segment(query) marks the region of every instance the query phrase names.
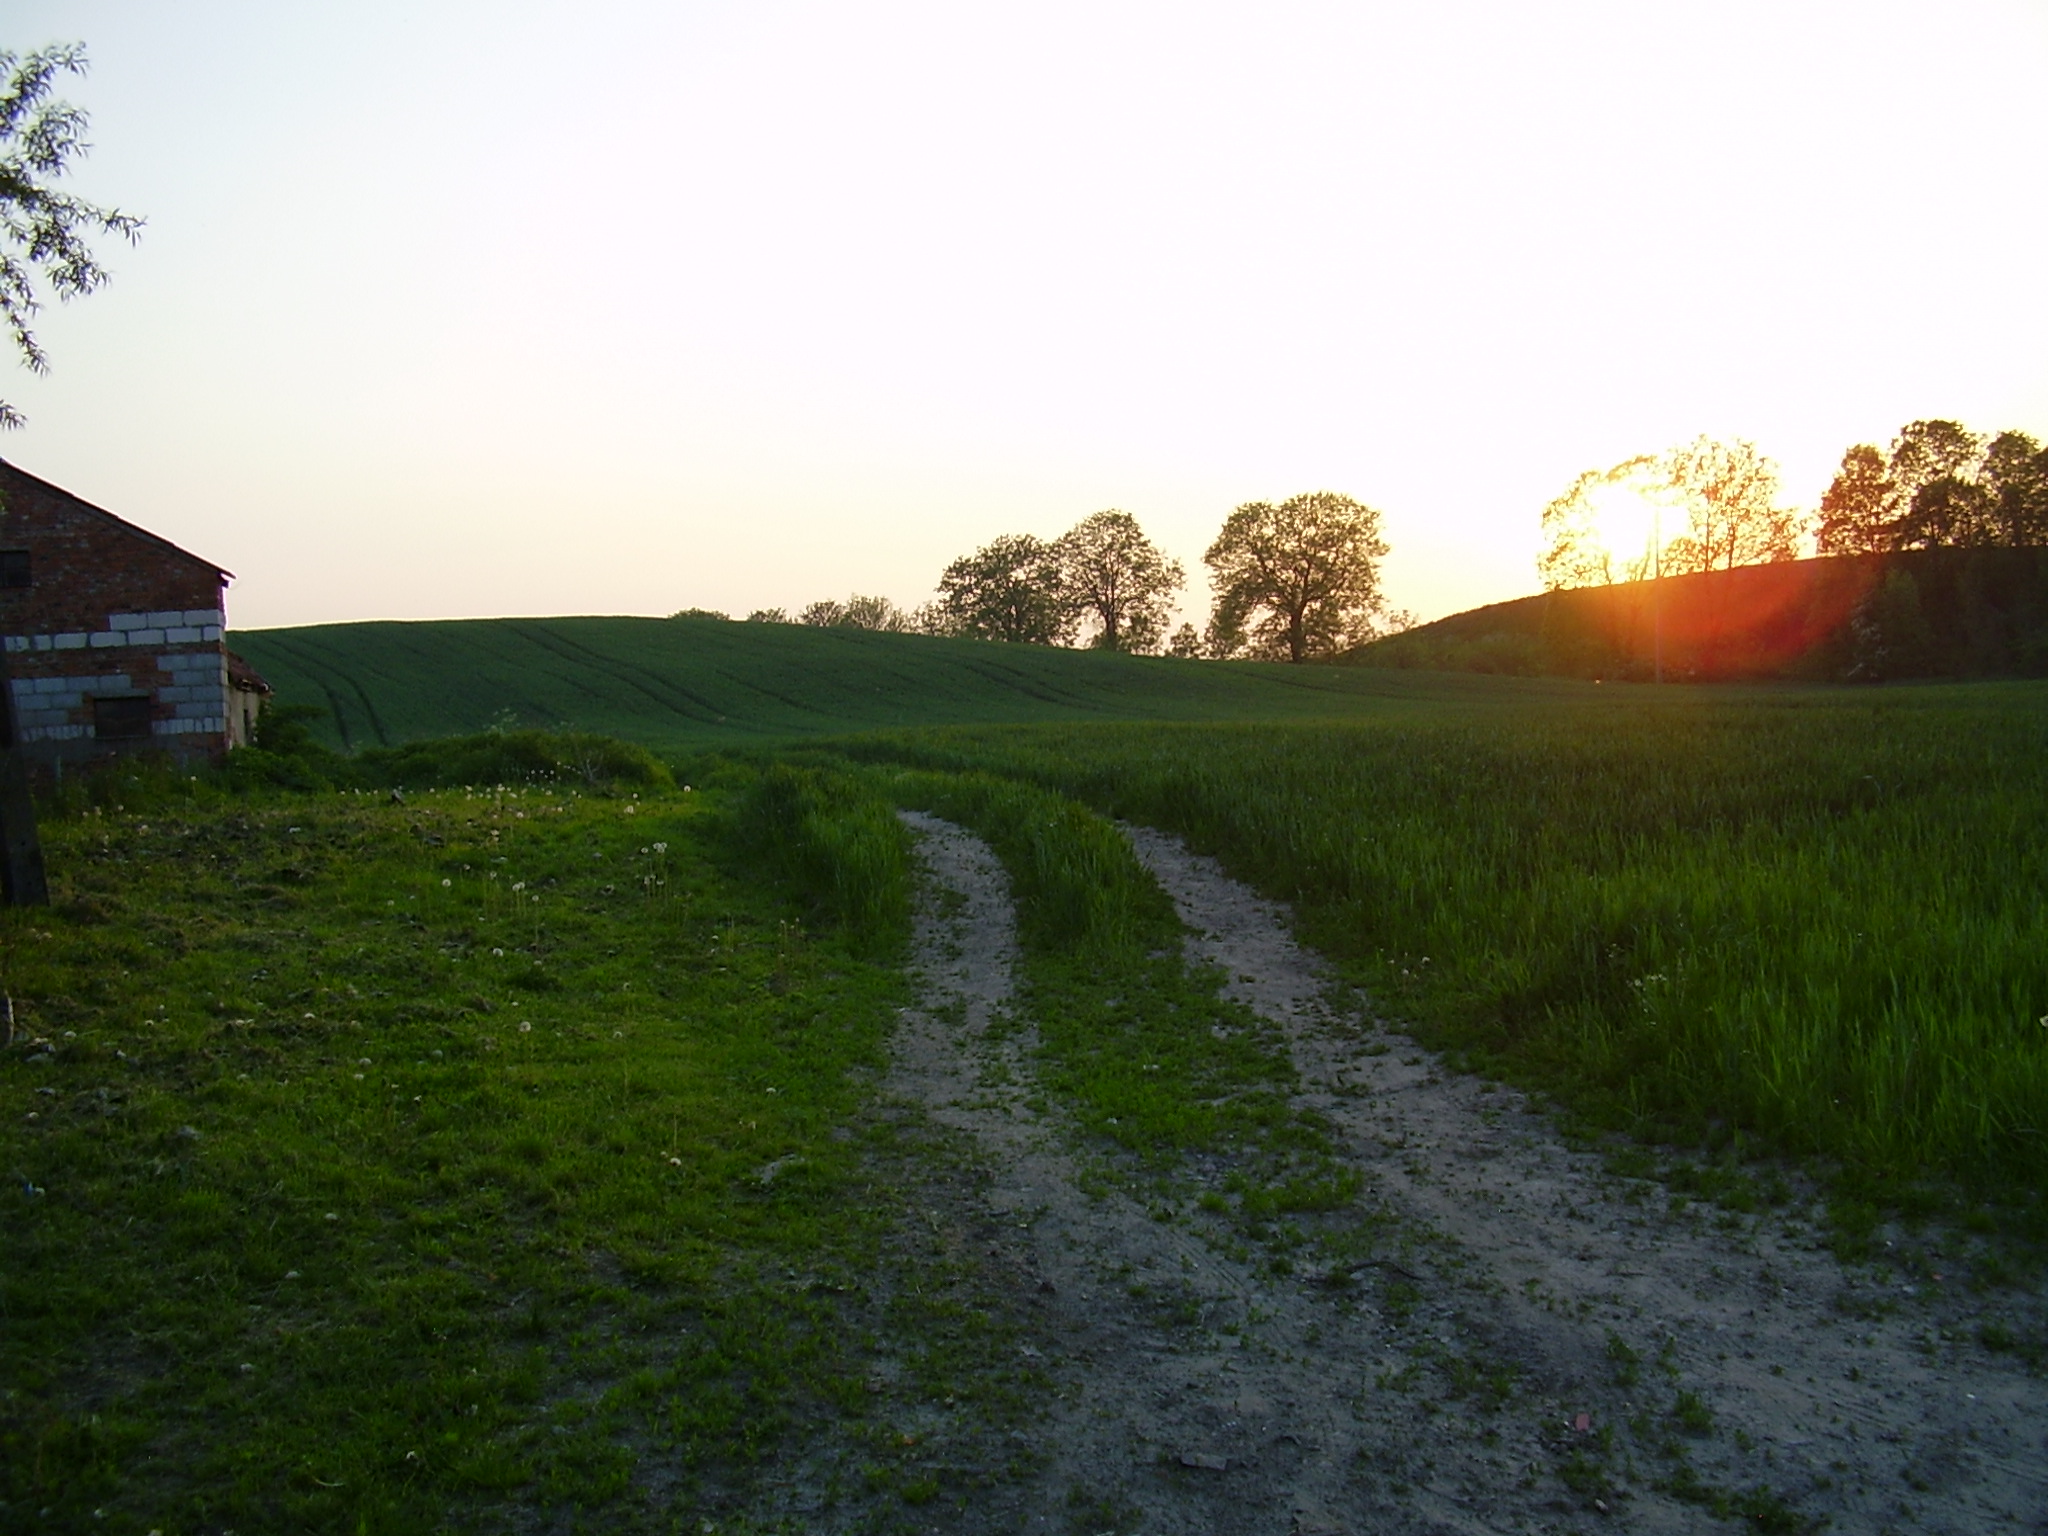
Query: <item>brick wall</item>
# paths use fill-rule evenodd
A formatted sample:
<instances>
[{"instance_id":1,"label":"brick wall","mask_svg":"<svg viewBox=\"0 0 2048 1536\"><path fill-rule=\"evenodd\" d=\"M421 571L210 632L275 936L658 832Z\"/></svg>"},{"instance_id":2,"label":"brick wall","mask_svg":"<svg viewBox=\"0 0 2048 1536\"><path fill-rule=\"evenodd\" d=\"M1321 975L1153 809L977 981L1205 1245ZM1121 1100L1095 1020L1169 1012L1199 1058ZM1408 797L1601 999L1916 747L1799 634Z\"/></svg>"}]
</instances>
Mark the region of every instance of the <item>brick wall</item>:
<instances>
[{"instance_id":1,"label":"brick wall","mask_svg":"<svg viewBox=\"0 0 2048 1536\"><path fill-rule=\"evenodd\" d=\"M31 760L81 761L139 748L167 751L180 760L219 756L227 747L229 702L223 636L225 571L0 460L0 552L27 553L29 586L0 586L0 629L12 678L18 743ZM114 708L94 701L147 698L147 733L108 738L104 733Z\"/></svg>"}]
</instances>

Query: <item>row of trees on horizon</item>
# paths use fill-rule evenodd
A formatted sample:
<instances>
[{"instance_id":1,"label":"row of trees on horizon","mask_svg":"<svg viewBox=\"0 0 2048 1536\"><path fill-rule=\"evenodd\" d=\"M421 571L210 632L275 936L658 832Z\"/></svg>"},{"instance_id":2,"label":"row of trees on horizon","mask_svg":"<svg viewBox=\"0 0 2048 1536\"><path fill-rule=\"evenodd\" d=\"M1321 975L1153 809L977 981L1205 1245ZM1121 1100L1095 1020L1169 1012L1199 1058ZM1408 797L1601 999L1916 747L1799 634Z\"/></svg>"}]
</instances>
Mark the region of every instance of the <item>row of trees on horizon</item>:
<instances>
[{"instance_id":1,"label":"row of trees on horizon","mask_svg":"<svg viewBox=\"0 0 2048 1536\"><path fill-rule=\"evenodd\" d=\"M1795 559L1810 551L1821 556L1874 554L1940 547L2048 545L2048 450L2024 431L2010 430L1986 437L1950 420L1918 420L1902 428L1888 450L1868 443L1853 446L1813 514L1780 505L1779 467L1748 441L1724 442L1703 436L1690 444L1585 473L1542 512L1544 544L1537 570L1549 590ZM1657 513L1644 535L1618 548L1613 509L1619 501Z\"/></svg>"},{"instance_id":2,"label":"row of trees on horizon","mask_svg":"<svg viewBox=\"0 0 2048 1536\"><path fill-rule=\"evenodd\" d=\"M1114 508L1093 514L1053 541L1026 534L1003 535L946 566L933 599L912 611L876 595L814 602L793 615L780 608L748 613L748 621L848 627L1052 646L1076 646L1195 659L1255 658L1299 662L1331 655L1413 622L1407 615L1388 613L1380 587L1379 562L1387 552L1377 511L1337 492L1315 491L1279 501L1245 503L1232 512L1204 556L1216 597L1203 631L1186 622L1168 634L1174 598L1186 584L1184 567L1155 546L1132 515ZM676 617L727 617L704 610L686 610Z\"/></svg>"},{"instance_id":3,"label":"row of trees on horizon","mask_svg":"<svg viewBox=\"0 0 2048 1536\"><path fill-rule=\"evenodd\" d=\"M946 566L933 599L908 611L886 597L859 595L749 613L748 621L843 627L1207 659L1253 658L1299 662L1326 657L1413 625L1413 616L1389 611L1379 584L1379 561L1387 554L1378 511L1340 493L1316 490L1276 503L1248 502L1232 512L1204 555L1215 597L1207 625L1167 627L1186 571L1152 542L1132 515L1114 508L1093 514L1056 539L1005 534ZM1951 420L1920 420L1903 427L1888 449L1856 444L1813 514L1782 505L1779 467L1750 443L1701 437L1683 446L1584 473L1541 513L1545 544L1537 566L1546 589L1572 588L1796 559L1808 553L1855 556L1944 546L2048 546L2048 450L2023 431L1979 435ZM728 615L692 608L676 617Z\"/></svg>"}]
</instances>

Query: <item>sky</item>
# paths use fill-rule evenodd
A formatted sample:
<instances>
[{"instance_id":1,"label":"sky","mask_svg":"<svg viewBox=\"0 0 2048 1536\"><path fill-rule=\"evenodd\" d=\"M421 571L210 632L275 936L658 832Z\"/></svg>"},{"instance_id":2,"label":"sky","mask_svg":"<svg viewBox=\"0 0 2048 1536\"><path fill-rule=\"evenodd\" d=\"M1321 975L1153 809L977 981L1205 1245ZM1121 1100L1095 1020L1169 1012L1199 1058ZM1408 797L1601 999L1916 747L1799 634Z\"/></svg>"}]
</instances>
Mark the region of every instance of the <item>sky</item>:
<instances>
[{"instance_id":1,"label":"sky","mask_svg":"<svg viewBox=\"0 0 2048 1536\"><path fill-rule=\"evenodd\" d=\"M1123 508L1190 571L1185 616L1207 616L1201 555L1235 505L1331 488L1382 511L1389 601L1426 618L1534 591L1540 510L1582 471L1707 435L1752 440L1783 465L1788 498L1811 507L1846 449L1926 416L2047 436L2048 0L1494 4L912 3L356 0L349 4L6 0L0 47L83 40L93 68L61 93L91 112L93 149L71 190L148 219L139 244L109 248L110 285L41 316L47 378L0 363L0 393L30 417L0 455L233 570L229 621L241 629L355 619L789 608L858 591L923 602L947 562L1006 532L1054 536L1095 510Z\"/></svg>"}]
</instances>

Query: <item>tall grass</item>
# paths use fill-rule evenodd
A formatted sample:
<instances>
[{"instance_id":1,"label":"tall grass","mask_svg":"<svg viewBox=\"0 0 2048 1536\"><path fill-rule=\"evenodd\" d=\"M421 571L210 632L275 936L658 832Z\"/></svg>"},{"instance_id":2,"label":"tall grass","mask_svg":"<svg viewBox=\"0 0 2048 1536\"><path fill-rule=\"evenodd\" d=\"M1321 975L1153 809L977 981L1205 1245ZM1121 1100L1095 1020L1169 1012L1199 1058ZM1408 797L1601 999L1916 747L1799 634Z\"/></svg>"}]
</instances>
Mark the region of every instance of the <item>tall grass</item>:
<instances>
[{"instance_id":1,"label":"tall grass","mask_svg":"<svg viewBox=\"0 0 2048 1536\"><path fill-rule=\"evenodd\" d=\"M865 953L882 953L899 943L907 927L910 899L909 836L869 777L840 766L809 766L777 762L759 772L740 801L739 842L745 854L800 888L828 920L838 923Z\"/></svg>"},{"instance_id":2,"label":"tall grass","mask_svg":"<svg viewBox=\"0 0 2048 1536\"><path fill-rule=\"evenodd\" d=\"M899 801L971 827L990 842L1007 867L1019 900L1019 924L1026 945L1051 953L1111 954L1141 945L1178 945L1178 931L1169 901L1137 860L1128 841L1109 823L1066 796L987 773L950 774L917 772L892 775L887 789Z\"/></svg>"},{"instance_id":3,"label":"tall grass","mask_svg":"<svg viewBox=\"0 0 2048 1536\"><path fill-rule=\"evenodd\" d=\"M1115 726L934 732L867 742L863 751L936 766L976 765L1064 789L1110 811L1178 831L1271 894L1297 903L1307 934L1446 1042L1550 1088L1595 1117L1658 1137L1746 1142L1835 1160L1846 1173L1899 1191L1929 1173L2034 1199L2048 1160L2048 706L2042 690L2018 686L1886 696L1699 701L1685 707L1504 709L1489 716L1344 726Z\"/></svg>"}]
</instances>

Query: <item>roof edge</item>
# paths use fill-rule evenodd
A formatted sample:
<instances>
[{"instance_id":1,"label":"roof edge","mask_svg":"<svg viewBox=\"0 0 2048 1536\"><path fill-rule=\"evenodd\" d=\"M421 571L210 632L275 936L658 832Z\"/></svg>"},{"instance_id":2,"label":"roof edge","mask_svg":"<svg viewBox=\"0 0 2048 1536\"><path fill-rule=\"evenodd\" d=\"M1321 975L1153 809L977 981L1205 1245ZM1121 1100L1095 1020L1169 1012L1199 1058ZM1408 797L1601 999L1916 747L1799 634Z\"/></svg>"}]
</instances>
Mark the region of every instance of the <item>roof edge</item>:
<instances>
[{"instance_id":1,"label":"roof edge","mask_svg":"<svg viewBox=\"0 0 2048 1536\"><path fill-rule=\"evenodd\" d=\"M22 478L64 499L76 508L99 518L127 532L194 562L230 580L234 579L234 573L221 566L178 545L166 538L110 512L59 486L27 471L4 457L0 457L0 469Z\"/></svg>"}]
</instances>

